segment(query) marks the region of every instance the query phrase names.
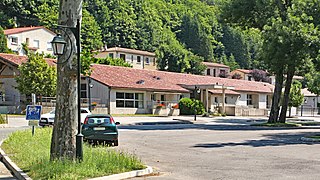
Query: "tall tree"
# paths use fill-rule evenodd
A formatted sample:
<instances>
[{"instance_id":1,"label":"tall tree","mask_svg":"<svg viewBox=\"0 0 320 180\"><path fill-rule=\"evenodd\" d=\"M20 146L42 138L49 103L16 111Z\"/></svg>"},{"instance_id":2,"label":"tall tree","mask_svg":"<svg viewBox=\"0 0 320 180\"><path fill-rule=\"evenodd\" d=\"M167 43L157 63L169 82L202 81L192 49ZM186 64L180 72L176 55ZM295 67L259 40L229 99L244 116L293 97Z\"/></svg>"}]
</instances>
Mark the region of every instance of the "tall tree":
<instances>
[{"instance_id":1,"label":"tall tree","mask_svg":"<svg viewBox=\"0 0 320 180\"><path fill-rule=\"evenodd\" d=\"M55 118L52 138L50 156L50 160L59 159L67 159L76 160L76 136L77 132L78 106L81 106L77 102L78 98L77 87L77 74L78 66L77 57L77 53L76 40L74 35L67 27L66 30L61 33L67 43L64 55L59 56L57 64L58 78L56 104ZM76 0L70 1L60 0L59 17L58 24L70 27L76 27L78 18L81 23L82 14L82 0Z\"/></svg>"},{"instance_id":2,"label":"tall tree","mask_svg":"<svg viewBox=\"0 0 320 180\"><path fill-rule=\"evenodd\" d=\"M4 32L1 26L0 27L0 53L7 53L9 51L7 45L7 39L4 34Z\"/></svg>"}]
</instances>

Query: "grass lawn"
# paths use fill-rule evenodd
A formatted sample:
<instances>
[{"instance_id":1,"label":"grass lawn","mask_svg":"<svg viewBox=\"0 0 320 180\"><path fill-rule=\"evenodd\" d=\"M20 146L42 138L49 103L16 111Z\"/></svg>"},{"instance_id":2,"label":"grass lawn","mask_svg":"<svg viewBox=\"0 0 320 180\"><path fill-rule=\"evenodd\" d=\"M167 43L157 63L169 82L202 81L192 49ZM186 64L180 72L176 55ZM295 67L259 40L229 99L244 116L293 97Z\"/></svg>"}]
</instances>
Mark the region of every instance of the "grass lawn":
<instances>
[{"instance_id":1,"label":"grass lawn","mask_svg":"<svg viewBox=\"0 0 320 180\"><path fill-rule=\"evenodd\" d=\"M258 124L253 124L250 126L257 126L272 127L301 127L301 124L295 123L262 123Z\"/></svg>"},{"instance_id":2,"label":"grass lawn","mask_svg":"<svg viewBox=\"0 0 320 180\"><path fill-rule=\"evenodd\" d=\"M37 128L35 132L35 136L32 137L31 130L18 131L10 135L10 137L2 144L2 148L19 167L33 179L57 179L62 180L73 179L85 179L103 176L136 170L146 168L136 156L126 153L117 151L112 148L99 146L97 147L93 147L87 144L84 144L84 155L83 162L79 163L70 161L49 161L52 128Z\"/></svg>"}]
</instances>

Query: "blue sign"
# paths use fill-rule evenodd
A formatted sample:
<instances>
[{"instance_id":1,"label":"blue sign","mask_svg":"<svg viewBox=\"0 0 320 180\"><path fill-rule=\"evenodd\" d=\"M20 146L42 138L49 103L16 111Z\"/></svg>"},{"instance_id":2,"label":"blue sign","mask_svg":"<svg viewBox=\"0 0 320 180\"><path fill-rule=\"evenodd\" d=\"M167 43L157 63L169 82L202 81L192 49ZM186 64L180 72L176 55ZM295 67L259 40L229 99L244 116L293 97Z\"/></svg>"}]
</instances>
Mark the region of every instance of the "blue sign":
<instances>
[{"instance_id":1,"label":"blue sign","mask_svg":"<svg viewBox=\"0 0 320 180\"><path fill-rule=\"evenodd\" d=\"M41 116L41 114L42 106L38 105L28 105L26 111L26 120L40 120Z\"/></svg>"}]
</instances>

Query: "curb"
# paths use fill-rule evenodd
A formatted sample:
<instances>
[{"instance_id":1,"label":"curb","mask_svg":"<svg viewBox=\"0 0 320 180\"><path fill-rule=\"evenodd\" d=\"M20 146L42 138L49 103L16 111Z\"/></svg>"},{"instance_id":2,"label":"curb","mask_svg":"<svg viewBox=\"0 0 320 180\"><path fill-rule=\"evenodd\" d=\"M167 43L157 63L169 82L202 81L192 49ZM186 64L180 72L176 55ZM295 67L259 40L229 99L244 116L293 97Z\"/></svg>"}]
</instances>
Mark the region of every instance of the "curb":
<instances>
[{"instance_id":1,"label":"curb","mask_svg":"<svg viewBox=\"0 0 320 180\"><path fill-rule=\"evenodd\" d=\"M15 177L16 178L20 180L33 180L25 173L10 159L0 147L0 149L0 158L7 168L12 172ZM3 141L1 141L0 144L0 146L2 145Z\"/></svg>"},{"instance_id":2,"label":"curb","mask_svg":"<svg viewBox=\"0 0 320 180\"><path fill-rule=\"evenodd\" d=\"M0 141L0 159L5 165L13 174L18 180L32 180L29 176L18 167L5 153L1 148L3 141ZM152 173L153 173L153 171L152 167L148 166L147 167L147 168L140 170L132 171L123 173L100 177L89 179L92 180L118 180L136 177L148 175Z\"/></svg>"},{"instance_id":3,"label":"curb","mask_svg":"<svg viewBox=\"0 0 320 180\"><path fill-rule=\"evenodd\" d=\"M146 169L133 171L117 174L101 177L89 179L90 180L118 180L130 178L142 176L148 175L152 173L153 173L153 171L152 167L148 166L147 167Z\"/></svg>"}]
</instances>

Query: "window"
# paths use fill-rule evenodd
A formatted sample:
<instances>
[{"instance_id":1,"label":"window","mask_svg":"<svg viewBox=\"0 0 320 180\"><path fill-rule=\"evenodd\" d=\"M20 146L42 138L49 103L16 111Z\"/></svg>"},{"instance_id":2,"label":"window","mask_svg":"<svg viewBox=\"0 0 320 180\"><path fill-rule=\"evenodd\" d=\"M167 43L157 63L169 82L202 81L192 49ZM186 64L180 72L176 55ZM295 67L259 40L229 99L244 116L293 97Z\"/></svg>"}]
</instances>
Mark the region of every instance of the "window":
<instances>
[{"instance_id":1,"label":"window","mask_svg":"<svg viewBox=\"0 0 320 180\"><path fill-rule=\"evenodd\" d=\"M225 97L225 102L227 105L227 97Z\"/></svg>"},{"instance_id":2,"label":"window","mask_svg":"<svg viewBox=\"0 0 320 180\"><path fill-rule=\"evenodd\" d=\"M216 77L216 69L213 69L213 76Z\"/></svg>"},{"instance_id":3,"label":"window","mask_svg":"<svg viewBox=\"0 0 320 180\"><path fill-rule=\"evenodd\" d=\"M113 53L109 53L109 57L112 58L114 58L114 54Z\"/></svg>"},{"instance_id":4,"label":"window","mask_svg":"<svg viewBox=\"0 0 320 180\"><path fill-rule=\"evenodd\" d=\"M131 58L131 62L132 64L134 60L134 56L132 54Z\"/></svg>"},{"instance_id":5,"label":"window","mask_svg":"<svg viewBox=\"0 0 320 180\"><path fill-rule=\"evenodd\" d=\"M137 63L141 63L141 56L137 56Z\"/></svg>"},{"instance_id":6,"label":"window","mask_svg":"<svg viewBox=\"0 0 320 180\"><path fill-rule=\"evenodd\" d=\"M26 38L26 45L29 46L30 42L29 38Z\"/></svg>"},{"instance_id":7,"label":"window","mask_svg":"<svg viewBox=\"0 0 320 180\"><path fill-rule=\"evenodd\" d=\"M144 94L142 93L131 93L117 92L116 95L116 107L134 108L144 108Z\"/></svg>"},{"instance_id":8,"label":"window","mask_svg":"<svg viewBox=\"0 0 320 180\"><path fill-rule=\"evenodd\" d=\"M81 84L80 93L81 93L80 96L82 98L87 98L87 85L85 84Z\"/></svg>"},{"instance_id":9,"label":"window","mask_svg":"<svg viewBox=\"0 0 320 180\"><path fill-rule=\"evenodd\" d=\"M161 95L161 101L166 101L165 95Z\"/></svg>"},{"instance_id":10,"label":"window","mask_svg":"<svg viewBox=\"0 0 320 180\"><path fill-rule=\"evenodd\" d=\"M126 58L125 54L120 54L120 59L121 59L125 60Z\"/></svg>"},{"instance_id":11,"label":"window","mask_svg":"<svg viewBox=\"0 0 320 180\"><path fill-rule=\"evenodd\" d=\"M248 80L251 81L252 81L252 76L248 76Z\"/></svg>"},{"instance_id":12,"label":"window","mask_svg":"<svg viewBox=\"0 0 320 180\"><path fill-rule=\"evenodd\" d=\"M11 40L11 44L13 45L17 45L18 43L18 38L16 37L12 37Z\"/></svg>"},{"instance_id":13,"label":"window","mask_svg":"<svg viewBox=\"0 0 320 180\"><path fill-rule=\"evenodd\" d=\"M211 75L210 72L211 74L211 70L209 69L207 69L207 75Z\"/></svg>"},{"instance_id":14,"label":"window","mask_svg":"<svg viewBox=\"0 0 320 180\"><path fill-rule=\"evenodd\" d=\"M39 40L34 40L33 43L33 47L39 49L40 45Z\"/></svg>"},{"instance_id":15,"label":"window","mask_svg":"<svg viewBox=\"0 0 320 180\"><path fill-rule=\"evenodd\" d=\"M151 100L154 101L156 100L155 95L156 94L151 94Z\"/></svg>"},{"instance_id":16,"label":"window","mask_svg":"<svg viewBox=\"0 0 320 180\"><path fill-rule=\"evenodd\" d=\"M180 95L180 98L179 99L185 98L184 97L184 95Z\"/></svg>"},{"instance_id":17,"label":"window","mask_svg":"<svg viewBox=\"0 0 320 180\"><path fill-rule=\"evenodd\" d=\"M215 97L214 100L215 103L218 103L218 97Z\"/></svg>"},{"instance_id":18,"label":"window","mask_svg":"<svg viewBox=\"0 0 320 180\"><path fill-rule=\"evenodd\" d=\"M145 59L145 63L147 64L150 64L150 61L148 57Z\"/></svg>"},{"instance_id":19,"label":"window","mask_svg":"<svg viewBox=\"0 0 320 180\"><path fill-rule=\"evenodd\" d=\"M253 104L252 101L252 95L251 94L247 94L247 105L252 105Z\"/></svg>"},{"instance_id":20,"label":"window","mask_svg":"<svg viewBox=\"0 0 320 180\"><path fill-rule=\"evenodd\" d=\"M47 49L48 51L52 51L52 46L51 42L47 42Z\"/></svg>"}]
</instances>

